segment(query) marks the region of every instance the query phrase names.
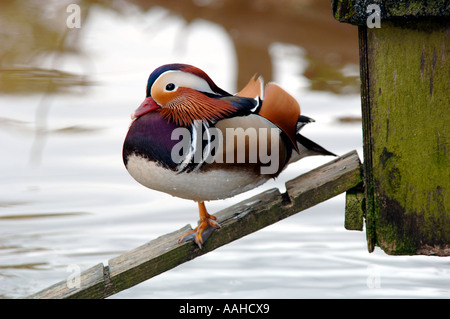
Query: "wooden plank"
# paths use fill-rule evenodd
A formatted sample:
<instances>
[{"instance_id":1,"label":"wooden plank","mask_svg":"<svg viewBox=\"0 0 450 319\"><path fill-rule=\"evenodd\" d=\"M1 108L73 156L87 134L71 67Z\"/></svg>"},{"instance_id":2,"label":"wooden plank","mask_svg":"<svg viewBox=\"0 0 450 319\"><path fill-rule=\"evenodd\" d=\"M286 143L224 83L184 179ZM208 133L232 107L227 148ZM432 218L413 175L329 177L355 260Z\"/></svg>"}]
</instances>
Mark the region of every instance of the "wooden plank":
<instances>
[{"instance_id":1,"label":"wooden plank","mask_svg":"<svg viewBox=\"0 0 450 319\"><path fill-rule=\"evenodd\" d=\"M386 253L393 255L431 255L448 256L450 251L450 201L447 195L450 184L450 177L448 149L449 121L448 103L450 58L448 59L450 2L446 0L409 0L405 1L387 0L332 0L333 16L339 21L358 25L359 37L364 154L365 215L368 249L371 253L377 245ZM377 27L371 23L375 17L380 22Z\"/></svg>"},{"instance_id":2,"label":"wooden plank","mask_svg":"<svg viewBox=\"0 0 450 319\"><path fill-rule=\"evenodd\" d=\"M348 230L355 230L362 231L364 222L365 210L364 193L363 182L360 185L347 191L346 194L345 217L344 227Z\"/></svg>"},{"instance_id":3,"label":"wooden plank","mask_svg":"<svg viewBox=\"0 0 450 319\"><path fill-rule=\"evenodd\" d=\"M373 250L375 245L380 247L385 253L393 255L415 255L419 254L447 256L450 249L450 197L446 196L450 187L450 176L448 148L449 124L450 118L448 96L450 89L449 75L450 61L448 54L449 41L447 24L438 19L422 19L414 23L403 24L385 21L380 29L360 28L361 42L366 41L360 49L367 51L361 55L365 60L361 62L363 94L362 111L363 115L365 176L367 212L366 225L369 250Z\"/></svg>"},{"instance_id":4,"label":"wooden plank","mask_svg":"<svg viewBox=\"0 0 450 319\"><path fill-rule=\"evenodd\" d=\"M376 245L376 239L374 211L373 173L372 148L372 138L371 127L373 120L371 117L370 108L371 101L369 75L369 54L367 38L367 27L358 26L358 34L360 67L361 89L362 126L363 132L363 154L364 158L363 163L364 193L365 201L365 218L366 234L367 248L369 252L373 252Z\"/></svg>"},{"instance_id":5,"label":"wooden plank","mask_svg":"<svg viewBox=\"0 0 450 319\"><path fill-rule=\"evenodd\" d=\"M351 188L356 186L362 181L361 172L361 165L356 151L352 151L334 160L294 179L286 183L287 192L292 203L297 211L303 210L346 191Z\"/></svg>"},{"instance_id":6,"label":"wooden plank","mask_svg":"<svg viewBox=\"0 0 450 319\"><path fill-rule=\"evenodd\" d=\"M29 297L35 299L64 299L76 296L79 298L102 298L104 295L104 288L105 284L104 277L104 268L103 264L99 264L80 273L80 287L74 287L66 280L62 281L43 290Z\"/></svg>"},{"instance_id":7,"label":"wooden plank","mask_svg":"<svg viewBox=\"0 0 450 319\"><path fill-rule=\"evenodd\" d=\"M287 193L283 194L277 189L268 190L214 214L217 218L222 227L214 232L201 249L191 241L178 244L177 241L180 235L192 228L188 225L171 233L159 237L141 246L109 260L107 266L98 265L82 273L80 287L68 289L66 280L28 297L33 298L104 298L135 285L181 264L265 227L305 209L337 195L360 184L361 180L361 165L356 151L352 151L328 163L294 179L286 183Z\"/></svg>"}]
</instances>

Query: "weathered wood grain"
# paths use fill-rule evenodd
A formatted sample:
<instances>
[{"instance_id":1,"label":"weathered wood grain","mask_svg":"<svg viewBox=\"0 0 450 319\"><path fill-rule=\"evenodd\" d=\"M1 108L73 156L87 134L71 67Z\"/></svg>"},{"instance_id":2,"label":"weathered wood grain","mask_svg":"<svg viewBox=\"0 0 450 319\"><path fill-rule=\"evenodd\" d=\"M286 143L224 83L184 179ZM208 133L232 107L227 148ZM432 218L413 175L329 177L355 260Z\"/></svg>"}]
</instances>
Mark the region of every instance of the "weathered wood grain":
<instances>
[{"instance_id":1,"label":"weathered wood grain","mask_svg":"<svg viewBox=\"0 0 450 319\"><path fill-rule=\"evenodd\" d=\"M286 183L287 192L282 195L278 189L271 189L218 212L214 213L222 227L214 232L200 250L192 241L177 244L177 241L181 234L192 228L188 225L171 233L159 237L141 246L109 260L107 266L99 264L81 273L80 288L68 288L67 281L62 281L29 297L30 298L104 298L135 285L181 264L265 227L305 209L320 203L360 184L362 179L360 161L356 151L352 151L332 161L294 179Z\"/></svg>"},{"instance_id":2,"label":"weathered wood grain","mask_svg":"<svg viewBox=\"0 0 450 319\"><path fill-rule=\"evenodd\" d=\"M368 17L372 13L372 9L367 8L370 5L377 5L381 12L379 14L383 22L388 21L393 21L397 20L410 22L422 18L434 18L432 19L446 18L450 17L449 4L447 0L430 0L426 1L420 0L408 0L404 1L392 0L331 0L332 13L336 20L360 26L366 26Z\"/></svg>"},{"instance_id":3,"label":"weathered wood grain","mask_svg":"<svg viewBox=\"0 0 450 319\"><path fill-rule=\"evenodd\" d=\"M95 299L104 297L104 288L105 284L104 277L104 268L103 264L99 264L84 271L80 274L80 287L71 287L66 280L62 281L43 290L29 297L35 299L63 299L76 297L79 298L90 298Z\"/></svg>"},{"instance_id":4,"label":"weathered wood grain","mask_svg":"<svg viewBox=\"0 0 450 319\"><path fill-rule=\"evenodd\" d=\"M361 185L351 189L346 192L346 197L345 220L344 225L346 230L355 230L362 231L363 229L365 212L364 189L362 182Z\"/></svg>"}]
</instances>

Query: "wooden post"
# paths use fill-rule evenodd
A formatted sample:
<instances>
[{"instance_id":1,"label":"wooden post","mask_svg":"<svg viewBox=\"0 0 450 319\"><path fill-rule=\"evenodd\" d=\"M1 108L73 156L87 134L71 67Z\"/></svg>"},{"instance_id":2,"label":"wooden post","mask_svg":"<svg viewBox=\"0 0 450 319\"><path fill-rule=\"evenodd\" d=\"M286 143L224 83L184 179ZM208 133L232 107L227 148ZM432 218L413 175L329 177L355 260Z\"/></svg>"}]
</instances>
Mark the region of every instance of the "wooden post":
<instances>
[{"instance_id":1,"label":"wooden post","mask_svg":"<svg viewBox=\"0 0 450 319\"><path fill-rule=\"evenodd\" d=\"M62 281L28 297L32 299L104 298L135 285L190 260L290 216L355 187L362 182L361 169L361 164L356 151L352 151L332 161L294 179L286 183L286 193L282 194L278 189L271 189L214 214L222 227L214 232L201 249L192 242L177 243L178 238L184 233L192 228L188 225L178 230L155 239L141 246L109 260L107 265L99 264L82 272L80 276L79 287L74 287L66 281Z\"/></svg>"},{"instance_id":2,"label":"wooden post","mask_svg":"<svg viewBox=\"0 0 450 319\"><path fill-rule=\"evenodd\" d=\"M364 151L364 167L366 230L369 251L373 251L375 245L381 247L387 254L417 254L450 256L450 200L449 196L450 170L449 152L450 124L450 60L448 54L450 47L450 1L424 1L420 0L402 1L332 0L333 16L340 21L357 25L359 29L359 39Z\"/></svg>"}]
</instances>

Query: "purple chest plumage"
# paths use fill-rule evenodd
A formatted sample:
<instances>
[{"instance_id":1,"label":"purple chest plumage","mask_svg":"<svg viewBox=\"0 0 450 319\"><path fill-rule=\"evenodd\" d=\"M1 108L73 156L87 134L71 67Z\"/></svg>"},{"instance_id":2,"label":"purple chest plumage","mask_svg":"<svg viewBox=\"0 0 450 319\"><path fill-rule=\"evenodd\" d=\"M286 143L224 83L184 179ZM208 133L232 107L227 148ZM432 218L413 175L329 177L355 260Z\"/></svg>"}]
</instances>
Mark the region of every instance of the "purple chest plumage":
<instances>
[{"instance_id":1,"label":"purple chest plumage","mask_svg":"<svg viewBox=\"0 0 450 319\"><path fill-rule=\"evenodd\" d=\"M127 165L128 157L133 154L146 158L173 170L175 170L177 165L172 159L171 153L174 145L180 142L178 139L173 140L171 138L173 130L177 128L176 124L170 122L166 119L162 118L160 112L154 111L139 117L131 124L123 146L123 158L125 165Z\"/></svg>"}]
</instances>

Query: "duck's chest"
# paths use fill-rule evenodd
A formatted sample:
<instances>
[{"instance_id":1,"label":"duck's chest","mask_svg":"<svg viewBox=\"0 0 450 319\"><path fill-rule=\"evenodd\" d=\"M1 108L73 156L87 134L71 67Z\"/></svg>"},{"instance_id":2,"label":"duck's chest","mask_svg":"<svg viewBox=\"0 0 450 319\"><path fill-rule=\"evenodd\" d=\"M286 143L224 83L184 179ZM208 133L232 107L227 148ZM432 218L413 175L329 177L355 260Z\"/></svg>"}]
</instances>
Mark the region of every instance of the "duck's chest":
<instances>
[{"instance_id":1,"label":"duck's chest","mask_svg":"<svg viewBox=\"0 0 450 319\"><path fill-rule=\"evenodd\" d=\"M124 163L131 176L143 185L149 188L167 193L178 197L200 201L228 198L253 188L265 182L269 178L255 173L254 167L247 167L228 165L213 165L202 163L197 163L195 159L196 151L186 152L187 146L186 141L190 144L196 138L190 134L196 134L194 130L181 129L174 124L161 117L158 112L151 112L135 120L131 125L124 143L123 152ZM180 151L186 155L180 157ZM201 149L204 145L198 145ZM182 162L188 160L188 164Z\"/></svg>"},{"instance_id":2,"label":"duck's chest","mask_svg":"<svg viewBox=\"0 0 450 319\"><path fill-rule=\"evenodd\" d=\"M247 171L240 169L214 169L208 170L202 169L194 171L180 173L166 168L155 162L147 159L133 153L128 159L127 169L134 179L146 187L178 197L198 201L204 201L222 199L228 198L252 189L262 184L268 180L268 175L255 175L252 170Z\"/></svg>"},{"instance_id":3,"label":"duck's chest","mask_svg":"<svg viewBox=\"0 0 450 319\"><path fill-rule=\"evenodd\" d=\"M170 169L176 169L178 164L173 161L171 151L178 141L172 139L173 132L177 129L176 125L161 117L160 112L149 112L132 122L124 142L123 149L123 159L125 166L128 166L128 162L131 155L136 155L157 163Z\"/></svg>"}]
</instances>

